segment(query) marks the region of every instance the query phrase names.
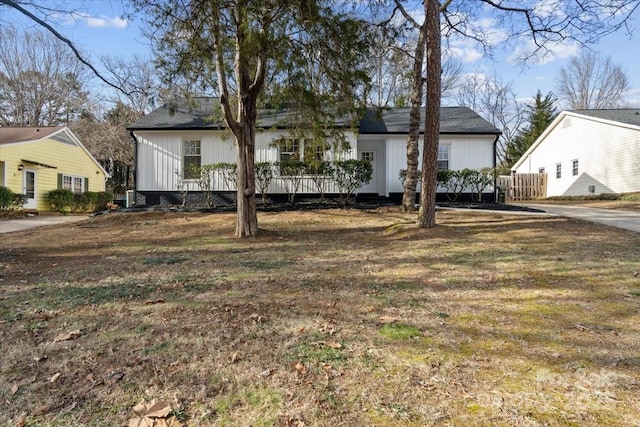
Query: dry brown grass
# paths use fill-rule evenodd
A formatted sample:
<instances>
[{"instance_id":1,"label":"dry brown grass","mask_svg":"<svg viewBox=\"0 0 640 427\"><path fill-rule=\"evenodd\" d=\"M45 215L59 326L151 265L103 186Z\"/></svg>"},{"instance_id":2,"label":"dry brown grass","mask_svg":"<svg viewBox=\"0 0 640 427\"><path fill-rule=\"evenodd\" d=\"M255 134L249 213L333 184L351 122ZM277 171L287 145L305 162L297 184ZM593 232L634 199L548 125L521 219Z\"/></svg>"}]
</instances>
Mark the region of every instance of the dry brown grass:
<instances>
[{"instance_id":1,"label":"dry brown grass","mask_svg":"<svg viewBox=\"0 0 640 427\"><path fill-rule=\"evenodd\" d=\"M338 210L260 214L261 236L241 241L233 238L234 215L222 214L113 213L72 225L3 235L0 256L0 374L0 425L80 426L125 425L142 397L167 402L187 425L289 426L516 425L637 426L640 422L640 240L639 234L566 219L467 212L440 212L436 229L416 229L410 215L390 209L374 211Z\"/></svg>"}]
</instances>

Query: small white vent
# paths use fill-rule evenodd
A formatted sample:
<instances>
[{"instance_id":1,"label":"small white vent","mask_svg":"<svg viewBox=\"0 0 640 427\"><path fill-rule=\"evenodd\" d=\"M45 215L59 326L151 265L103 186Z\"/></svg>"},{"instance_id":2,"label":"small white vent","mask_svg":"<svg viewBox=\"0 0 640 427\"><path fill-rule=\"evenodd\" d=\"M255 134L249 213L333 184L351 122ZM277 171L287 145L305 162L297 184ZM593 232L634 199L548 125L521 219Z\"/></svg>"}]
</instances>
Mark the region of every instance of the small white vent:
<instances>
[{"instance_id":1,"label":"small white vent","mask_svg":"<svg viewBox=\"0 0 640 427\"><path fill-rule=\"evenodd\" d=\"M563 120L563 128L564 128L568 127L572 125L571 119L568 117Z\"/></svg>"}]
</instances>

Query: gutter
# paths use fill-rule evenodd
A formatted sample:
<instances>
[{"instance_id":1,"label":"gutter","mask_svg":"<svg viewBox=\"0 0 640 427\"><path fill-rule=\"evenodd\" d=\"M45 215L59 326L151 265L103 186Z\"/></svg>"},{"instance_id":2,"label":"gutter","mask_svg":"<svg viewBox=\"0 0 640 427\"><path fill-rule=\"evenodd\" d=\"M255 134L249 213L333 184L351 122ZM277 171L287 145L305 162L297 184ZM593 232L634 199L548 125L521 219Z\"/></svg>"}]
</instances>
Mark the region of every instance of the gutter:
<instances>
[{"instance_id":1,"label":"gutter","mask_svg":"<svg viewBox=\"0 0 640 427\"><path fill-rule=\"evenodd\" d=\"M497 143L501 134L502 133L498 134L497 134L494 140L493 145L493 172L494 170L493 176L494 198L494 202L498 201L497 175L496 171L497 165Z\"/></svg>"},{"instance_id":2,"label":"gutter","mask_svg":"<svg viewBox=\"0 0 640 427\"><path fill-rule=\"evenodd\" d=\"M134 190L134 205L138 205L137 194L138 183L137 181L138 159L137 149L138 145L138 141L133 130L129 132L134 144L134 162L133 160L134 166L133 170Z\"/></svg>"}]
</instances>

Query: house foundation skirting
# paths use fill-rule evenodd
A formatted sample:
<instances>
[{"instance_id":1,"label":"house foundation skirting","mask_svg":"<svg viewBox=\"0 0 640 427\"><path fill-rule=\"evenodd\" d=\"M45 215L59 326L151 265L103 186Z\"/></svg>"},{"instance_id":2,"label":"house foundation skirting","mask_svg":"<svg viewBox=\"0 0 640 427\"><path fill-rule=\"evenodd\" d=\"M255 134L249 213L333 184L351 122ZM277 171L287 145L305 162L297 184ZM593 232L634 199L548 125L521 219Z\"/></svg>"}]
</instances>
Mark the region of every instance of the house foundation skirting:
<instances>
[{"instance_id":1,"label":"house foundation skirting","mask_svg":"<svg viewBox=\"0 0 640 427\"><path fill-rule=\"evenodd\" d=\"M183 197L178 191L135 191L135 207L174 207L183 205ZM350 203L358 202L371 203L391 203L400 204L402 200L402 193L390 193L388 197L370 193L361 193L351 197ZM439 203L460 202L464 203L477 202L477 194L462 193L454 201L452 196L442 193L438 193L435 200ZM231 206L235 204L236 192L213 192L212 199L214 206ZM187 193L185 206L190 207L207 207L204 193L195 191ZM295 195L295 202L310 201L316 201L320 200L320 194L311 194L305 193ZM267 198L270 203L288 203L288 194L269 194ZM481 202L486 203L494 202L494 193L483 193ZM340 195L334 193L323 196L330 202L339 202ZM259 193L256 197L258 205L263 201ZM419 192L416 196L416 203L419 203Z\"/></svg>"}]
</instances>

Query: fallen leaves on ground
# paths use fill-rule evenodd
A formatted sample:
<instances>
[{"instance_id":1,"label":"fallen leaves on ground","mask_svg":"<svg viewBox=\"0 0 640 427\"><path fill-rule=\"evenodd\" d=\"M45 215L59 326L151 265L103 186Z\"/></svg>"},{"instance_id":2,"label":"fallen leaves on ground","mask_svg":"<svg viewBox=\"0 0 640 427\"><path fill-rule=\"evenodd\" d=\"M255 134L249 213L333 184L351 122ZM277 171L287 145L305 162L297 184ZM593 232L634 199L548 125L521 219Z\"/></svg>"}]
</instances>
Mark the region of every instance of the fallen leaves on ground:
<instances>
[{"instance_id":1,"label":"fallen leaves on ground","mask_svg":"<svg viewBox=\"0 0 640 427\"><path fill-rule=\"evenodd\" d=\"M134 416L129 420L128 427L182 427L183 425L175 416L170 415L172 411L171 407L154 399L149 402L143 400L133 408L134 412Z\"/></svg>"},{"instance_id":2,"label":"fallen leaves on ground","mask_svg":"<svg viewBox=\"0 0 640 427\"><path fill-rule=\"evenodd\" d=\"M63 341L72 340L80 336L81 336L81 331L78 329L69 332L65 332L60 334L55 337L53 343Z\"/></svg>"}]
</instances>

